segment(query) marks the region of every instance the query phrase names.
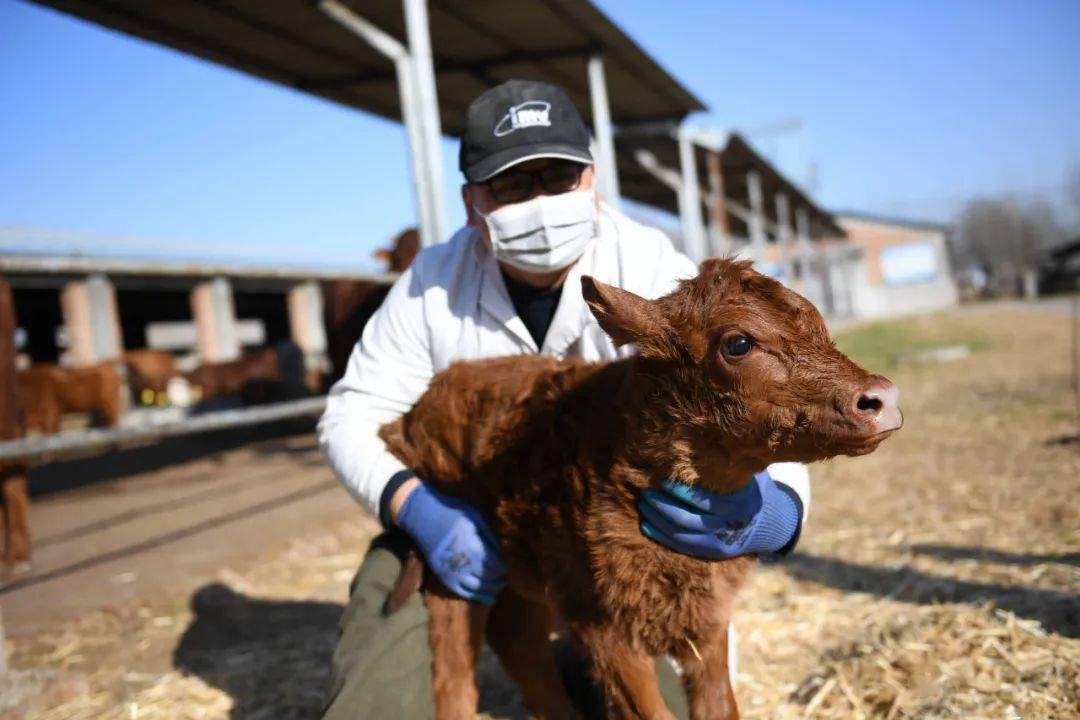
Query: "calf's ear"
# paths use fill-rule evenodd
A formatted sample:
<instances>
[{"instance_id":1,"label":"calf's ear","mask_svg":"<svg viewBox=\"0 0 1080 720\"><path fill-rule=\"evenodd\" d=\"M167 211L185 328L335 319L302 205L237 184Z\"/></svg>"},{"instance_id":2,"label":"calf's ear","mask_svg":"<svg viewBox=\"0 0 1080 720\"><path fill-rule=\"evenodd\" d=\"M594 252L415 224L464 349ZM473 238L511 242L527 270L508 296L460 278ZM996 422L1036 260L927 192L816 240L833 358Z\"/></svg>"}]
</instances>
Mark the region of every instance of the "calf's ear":
<instances>
[{"instance_id":1,"label":"calf's ear","mask_svg":"<svg viewBox=\"0 0 1080 720\"><path fill-rule=\"evenodd\" d=\"M616 346L632 343L640 343L663 334L664 320L653 303L631 292L605 284L584 274L581 278L583 297L602 328L612 339Z\"/></svg>"}]
</instances>

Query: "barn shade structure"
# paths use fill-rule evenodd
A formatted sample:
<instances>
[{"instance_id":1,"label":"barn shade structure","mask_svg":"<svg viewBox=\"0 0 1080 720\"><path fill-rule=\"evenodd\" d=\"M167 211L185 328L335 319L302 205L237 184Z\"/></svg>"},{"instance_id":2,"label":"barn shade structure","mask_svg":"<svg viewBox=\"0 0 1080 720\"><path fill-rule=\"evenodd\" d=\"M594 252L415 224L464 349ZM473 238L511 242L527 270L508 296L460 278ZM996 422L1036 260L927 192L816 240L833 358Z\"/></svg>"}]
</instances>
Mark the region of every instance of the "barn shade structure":
<instances>
[{"instance_id":1,"label":"barn shade structure","mask_svg":"<svg viewBox=\"0 0 1080 720\"><path fill-rule=\"evenodd\" d=\"M511 77L544 80L564 87L596 134L601 190L610 201L618 203L611 128L661 120L677 121L705 106L592 4L584 0L299 0L172 0L163 3L140 0L36 0L42 4L95 23L363 111L405 123L408 134L421 232L425 245L447 237L439 137L461 134L466 106L480 93Z\"/></svg>"},{"instance_id":2,"label":"barn shade structure","mask_svg":"<svg viewBox=\"0 0 1080 720\"><path fill-rule=\"evenodd\" d=\"M17 314L22 326L21 351L34 363L58 363L77 368L115 362L125 350L149 347L183 354L195 350L200 362L234 360L243 346L266 345L290 339L304 354L305 367L309 360L322 367L328 351L322 301L322 285L340 281L385 285L396 279L397 273L374 273L340 267L309 267L85 256L0 253L0 272L12 287ZM220 410L193 415L171 408L127 418L118 427L68 431L53 435L0 442L0 461L19 458L42 463L95 451L106 451L161 438L222 430L318 415L326 403L321 396L247 408ZM7 243L32 246L39 235L55 241L57 233L12 228L0 230L0 247ZM85 245L88 237L72 237ZM59 340L60 327L67 339ZM107 243L108 237L92 236Z\"/></svg>"},{"instance_id":3,"label":"barn shade structure","mask_svg":"<svg viewBox=\"0 0 1080 720\"><path fill-rule=\"evenodd\" d=\"M589 1L581 0L217 0L34 0L39 4L317 97L404 123L422 243L429 244L448 238L440 142L445 135L460 136L467 105L480 93L512 77L542 80L563 86L594 130L599 189L617 207L621 196L681 214L684 231L683 248L694 260L737 249L731 240L748 236L751 256L760 261L770 233L785 258L803 263L804 279L811 263L810 237L843 235L830 216L775 170L738 135L690 129L684 120L706 107ZM0 268L22 292L50 312L49 332L60 320L76 342L75 363L88 364L115 356L126 346L118 305L129 294L172 291L177 319L190 310L198 330L198 351L203 360L228 360L240 352L240 318L271 302L288 323L277 322L312 358L324 354L319 284L341 275L335 270L233 267L88 258L3 257ZM122 428L63 440L47 448L37 439L0 444L0 457L38 457L42 452L108 446L159 431ZM236 426L318 411L315 401L293 407L247 412L199 425L182 421L167 434ZM394 277L347 274L349 279L385 283ZM164 304L139 299L139 304L161 310Z\"/></svg>"},{"instance_id":4,"label":"barn shade structure","mask_svg":"<svg viewBox=\"0 0 1080 720\"><path fill-rule=\"evenodd\" d=\"M767 242L789 242L804 233L806 243L812 238L841 238L844 234L831 213L820 207L802 190L759 154L741 134L692 128L673 123L653 123L617 129L615 138L620 182L624 195L651 206L678 214L682 217L685 248L691 256L703 257L739 250L741 243L748 242L754 260L760 260L762 245Z\"/></svg>"},{"instance_id":5,"label":"barn shade structure","mask_svg":"<svg viewBox=\"0 0 1080 720\"><path fill-rule=\"evenodd\" d=\"M612 120L618 124L681 117L704 106L593 5L581 0L429 0L427 8L442 127L449 135L460 136L466 107L477 94L507 79L526 76L560 84L583 111L588 122L592 120L586 64L591 55L603 54ZM237 0L211 3L204 0L174 0L148 3L143 0L38 0L42 3L84 19L352 107L400 122L402 114L393 63L325 15L315 2L300 0ZM350 0L341 4L401 42L406 44L406 21L401 0Z\"/></svg>"},{"instance_id":6,"label":"barn shade structure","mask_svg":"<svg viewBox=\"0 0 1080 720\"><path fill-rule=\"evenodd\" d=\"M422 242L429 244L449 237L439 143L442 135L460 136L467 105L480 93L510 78L540 79L563 86L595 131L600 192L616 206L621 196L682 215L685 251L696 260L730 247L719 237L749 237L758 248L771 227L782 226L783 204L796 219L801 211L810 237L843 236L831 217L771 166L740 135L687 130L682 120L706 106L588 0L385 0L177 0L150 3L139 0L36 0L40 4L330 101L404 123L407 132ZM701 184L673 194L670 180L641 164L641 151L652 155L661 166L687 177L697 174ZM718 159L722 191L716 189ZM698 203L706 203L703 223Z\"/></svg>"}]
</instances>

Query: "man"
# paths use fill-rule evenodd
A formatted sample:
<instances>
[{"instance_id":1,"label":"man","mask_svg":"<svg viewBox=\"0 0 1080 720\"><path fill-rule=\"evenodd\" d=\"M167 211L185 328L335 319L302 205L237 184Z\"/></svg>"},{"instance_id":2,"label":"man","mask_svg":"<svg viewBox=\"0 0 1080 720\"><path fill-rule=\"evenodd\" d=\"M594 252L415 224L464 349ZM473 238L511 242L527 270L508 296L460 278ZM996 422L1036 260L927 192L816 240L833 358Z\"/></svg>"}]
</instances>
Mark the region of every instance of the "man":
<instances>
[{"instance_id":1,"label":"man","mask_svg":"<svg viewBox=\"0 0 1080 720\"><path fill-rule=\"evenodd\" d=\"M369 322L341 380L332 388L319 429L320 442L332 467L351 494L389 529L375 540L353 584L334 658L325 719L432 717L430 662L424 606L418 595L392 616L385 616L384 605L410 543L420 550L429 567L454 594L491 604L504 583L505 568L497 542L477 509L432 490L388 452L377 434L379 427L407 411L425 391L433 375L456 360L533 353L598 361L626 356L633 348L616 349L593 318L581 295L579 279L583 273L653 299L671 290L678 279L695 275L697 268L658 231L637 224L599 201L588 132L571 101L559 87L514 79L484 93L469 106L460 155L467 224L448 241L422 251ZM803 466L774 465L735 494L714 494L671 483L645 494L640 502L643 533L678 552L714 559L749 553L789 552L797 540L809 487Z\"/></svg>"}]
</instances>

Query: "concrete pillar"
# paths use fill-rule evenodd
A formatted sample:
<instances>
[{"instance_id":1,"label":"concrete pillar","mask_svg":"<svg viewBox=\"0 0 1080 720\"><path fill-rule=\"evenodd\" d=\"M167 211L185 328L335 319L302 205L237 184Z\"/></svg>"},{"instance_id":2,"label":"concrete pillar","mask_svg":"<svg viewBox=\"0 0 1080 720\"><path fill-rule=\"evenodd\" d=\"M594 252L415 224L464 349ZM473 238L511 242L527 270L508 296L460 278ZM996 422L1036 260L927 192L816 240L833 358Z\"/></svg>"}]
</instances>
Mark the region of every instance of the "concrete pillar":
<instances>
[{"instance_id":1,"label":"concrete pillar","mask_svg":"<svg viewBox=\"0 0 1080 720\"><path fill-rule=\"evenodd\" d=\"M1034 268L1027 267L1022 272L1022 276L1023 296L1025 300L1036 300L1039 294L1038 279L1038 271Z\"/></svg>"},{"instance_id":2,"label":"concrete pillar","mask_svg":"<svg viewBox=\"0 0 1080 720\"><path fill-rule=\"evenodd\" d=\"M123 350L121 333L114 286L104 275L93 275L81 281L68 282L63 288L60 295L61 309L69 341L68 358L72 366L79 367L94 365L107 360L119 358Z\"/></svg>"},{"instance_id":3,"label":"concrete pillar","mask_svg":"<svg viewBox=\"0 0 1080 720\"><path fill-rule=\"evenodd\" d=\"M317 282L307 281L292 287L287 293L287 307L291 338L305 353L325 353L327 346L327 340L323 320L323 305L321 289Z\"/></svg>"},{"instance_id":4,"label":"concrete pillar","mask_svg":"<svg viewBox=\"0 0 1080 720\"><path fill-rule=\"evenodd\" d=\"M240 354L240 346L230 281L221 277L198 284L191 292L190 299L192 314L197 328L197 345L200 357L205 362L223 362L238 358Z\"/></svg>"},{"instance_id":5,"label":"concrete pillar","mask_svg":"<svg viewBox=\"0 0 1080 720\"><path fill-rule=\"evenodd\" d=\"M747 173L747 180L750 209L749 231L751 244L751 256L756 264L764 261L766 246L765 215L764 201L760 174L755 171Z\"/></svg>"},{"instance_id":6,"label":"concrete pillar","mask_svg":"<svg viewBox=\"0 0 1080 720\"><path fill-rule=\"evenodd\" d=\"M711 150L706 152L709 187L708 197L709 213L708 232L712 253L716 257L725 256L730 251L728 239L730 232L728 220L720 154Z\"/></svg>"},{"instance_id":7,"label":"concrete pillar","mask_svg":"<svg viewBox=\"0 0 1080 720\"><path fill-rule=\"evenodd\" d=\"M328 344L323 319L323 300L320 285L312 280L292 287L287 294L287 306L291 338L303 352L305 361L306 381L311 390L319 389L323 375L330 370L327 352Z\"/></svg>"}]
</instances>

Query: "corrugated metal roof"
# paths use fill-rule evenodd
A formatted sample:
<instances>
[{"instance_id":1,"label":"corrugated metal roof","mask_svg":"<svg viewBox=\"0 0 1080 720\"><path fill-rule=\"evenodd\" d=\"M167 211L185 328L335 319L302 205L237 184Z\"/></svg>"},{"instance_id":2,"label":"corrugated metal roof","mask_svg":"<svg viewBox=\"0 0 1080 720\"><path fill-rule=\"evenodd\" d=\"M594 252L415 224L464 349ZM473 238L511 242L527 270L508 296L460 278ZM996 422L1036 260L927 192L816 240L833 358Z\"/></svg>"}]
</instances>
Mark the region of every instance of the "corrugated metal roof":
<instances>
[{"instance_id":1,"label":"corrugated metal roof","mask_svg":"<svg viewBox=\"0 0 1080 720\"><path fill-rule=\"evenodd\" d=\"M591 122L586 65L590 53L603 52L613 122L620 124L681 117L705 107L596 7L582 0L428 0L429 20L443 132L460 135L466 105L484 90L508 78L541 79L561 85ZM35 0L42 5L278 83L352 107L396 120L401 118L396 78L392 62L325 16L313 2L302 0L175 0L152 2L141 0ZM347 0L345 5L404 43L405 24L401 0Z\"/></svg>"}]
</instances>

